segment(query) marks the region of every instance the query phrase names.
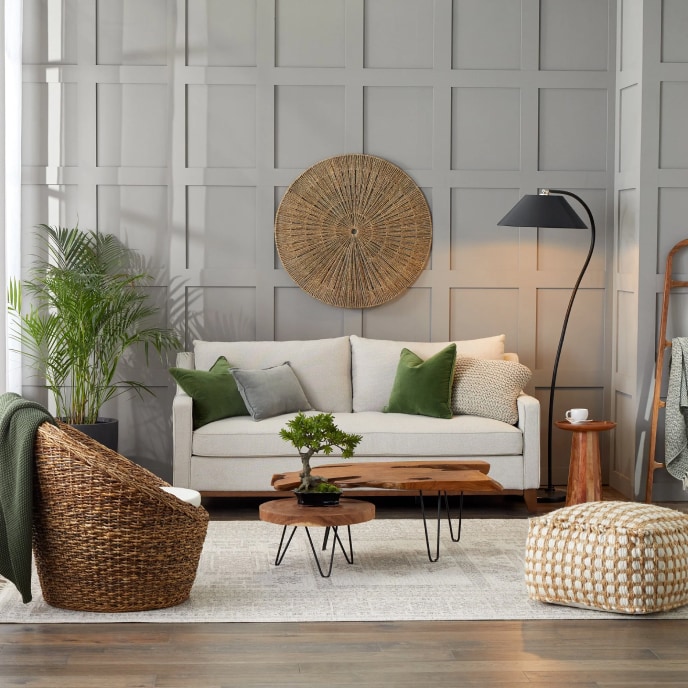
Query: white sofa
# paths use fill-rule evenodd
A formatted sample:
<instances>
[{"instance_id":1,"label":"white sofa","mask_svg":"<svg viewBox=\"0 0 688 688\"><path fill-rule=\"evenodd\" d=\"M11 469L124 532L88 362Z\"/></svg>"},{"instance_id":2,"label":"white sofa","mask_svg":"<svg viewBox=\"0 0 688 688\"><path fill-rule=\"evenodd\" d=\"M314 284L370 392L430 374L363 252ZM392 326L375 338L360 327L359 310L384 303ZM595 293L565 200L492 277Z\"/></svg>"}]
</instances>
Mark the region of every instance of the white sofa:
<instances>
[{"instance_id":1,"label":"white sofa","mask_svg":"<svg viewBox=\"0 0 688 688\"><path fill-rule=\"evenodd\" d=\"M518 421L514 424L475 415L455 415L450 419L381 412L390 396L402 347L406 347L425 359L445 347L447 342L397 342L352 336L302 341L216 342L194 341L194 351L179 353L176 367L209 371L219 356L225 356L233 368L260 369L289 362L315 412L332 412L336 423L342 430L363 435L353 461L360 462L388 460L455 460L482 459L490 464L489 474L503 486L505 493L522 494L531 511L535 506L540 479L539 401L523 392L517 397ZM173 485L197 490L206 495L245 495L270 492L272 474L300 469L300 462L294 447L279 437L279 430L296 414L291 413L256 421L250 416L238 416L217 420L194 430L192 423L192 399L178 385L173 404ZM458 355L491 360L517 360L515 354L504 354L504 335L456 343ZM314 457L313 465L338 462L342 459L336 454Z\"/></svg>"}]
</instances>

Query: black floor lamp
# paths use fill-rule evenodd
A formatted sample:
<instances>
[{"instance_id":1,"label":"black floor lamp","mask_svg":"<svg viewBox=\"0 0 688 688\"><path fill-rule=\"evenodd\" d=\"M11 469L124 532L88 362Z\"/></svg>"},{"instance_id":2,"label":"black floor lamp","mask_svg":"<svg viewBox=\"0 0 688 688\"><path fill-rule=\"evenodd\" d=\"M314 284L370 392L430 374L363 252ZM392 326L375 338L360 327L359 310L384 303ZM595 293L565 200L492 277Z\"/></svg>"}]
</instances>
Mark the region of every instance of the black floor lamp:
<instances>
[{"instance_id":1,"label":"black floor lamp","mask_svg":"<svg viewBox=\"0 0 688 688\"><path fill-rule=\"evenodd\" d=\"M559 342L555 357L550 388L547 443L547 487L538 491L538 502L549 503L564 501L565 493L555 490L552 481L552 446L553 408L557 374L560 356L573 303L580 284L592 256L595 243L595 223L588 205L577 195L569 191L554 189L544 189L537 195L524 195L498 224L503 226L586 229L586 225L562 195L573 197L581 204L586 211L590 222L591 238L588 254L572 291L564 319Z\"/></svg>"}]
</instances>

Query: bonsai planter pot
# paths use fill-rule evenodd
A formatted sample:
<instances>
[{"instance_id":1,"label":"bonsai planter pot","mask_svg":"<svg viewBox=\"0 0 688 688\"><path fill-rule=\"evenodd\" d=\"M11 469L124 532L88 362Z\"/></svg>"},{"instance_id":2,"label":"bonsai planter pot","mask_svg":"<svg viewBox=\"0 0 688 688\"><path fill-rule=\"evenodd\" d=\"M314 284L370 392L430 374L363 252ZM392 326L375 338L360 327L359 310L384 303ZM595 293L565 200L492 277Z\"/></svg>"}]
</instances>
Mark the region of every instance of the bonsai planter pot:
<instances>
[{"instance_id":1,"label":"bonsai planter pot","mask_svg":"<svg viewBox=\"0 0 688 688\"><path fill-rule=\"evenodd\" d=\"M342 492L300 492L294 489L298 504L305 506L338 506Z\"/></svg>"}]
</instances>

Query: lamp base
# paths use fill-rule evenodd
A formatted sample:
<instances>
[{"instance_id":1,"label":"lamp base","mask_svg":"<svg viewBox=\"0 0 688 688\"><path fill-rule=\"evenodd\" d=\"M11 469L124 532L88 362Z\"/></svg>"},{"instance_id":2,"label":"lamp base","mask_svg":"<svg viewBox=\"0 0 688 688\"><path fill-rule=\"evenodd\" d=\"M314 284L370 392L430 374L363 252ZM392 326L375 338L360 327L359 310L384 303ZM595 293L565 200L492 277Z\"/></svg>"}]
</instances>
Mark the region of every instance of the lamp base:
<instances>
[{"instance_id":1,"label":"lamp base","mask_svg":"<svg viewBox=\"0 0 688 688\"><path fill-rule=\"evenodd\" d=\"M557 489L551 488L542 488L538 489L537 498L537 503L558 503L566 501L566 493Z\"/></svg>"}]
</instances>

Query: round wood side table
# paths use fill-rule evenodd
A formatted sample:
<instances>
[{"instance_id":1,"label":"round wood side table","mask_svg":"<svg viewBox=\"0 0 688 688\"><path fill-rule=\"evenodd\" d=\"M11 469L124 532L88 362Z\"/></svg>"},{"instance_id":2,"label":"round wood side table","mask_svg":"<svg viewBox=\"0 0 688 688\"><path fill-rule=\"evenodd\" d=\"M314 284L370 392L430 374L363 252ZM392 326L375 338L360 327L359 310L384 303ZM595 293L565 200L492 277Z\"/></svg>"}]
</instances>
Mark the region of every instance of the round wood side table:
<instances>
[{"instance_id":1,"label":"round wood side table","mask_svg":"<svg viewBox=\"0 0 688 688\"><path fill-rule=\"evenodd\" d=\"M566 506L592 501L600 501L602 497L601 490L601 469L599 447L599 432L611 430L617 426L613 421L594 421L575 423L565 421L556 421L555 425L560 429L572 432L572 437Z\"/></svg>"},{"instance_id":2,"label":"round wood side table","mask_svg":"<svg viewBox=\"0 0 688 688\"><path fill-rule=\"evenodd\" d=\"M300 526L305 528L312 553L321 576L327 578L331 573L336 548L338 544L347 562L353 564L353 549L350 529L350 525L372 520L375 516L375 507L373 503L353 499L341 498L338 506L309 506L299 505L295 499L278 499L259 504L259 516L260 520L284 526L275 561L276 566L280 566L296 530ZM330 529L333 534L332 548L327 572L322 567L309 530L313 526L326 528L322 548L326 550ZM349 544L349 554L345 549L338 532L339 526L346 526ZM291 525L292 530L285 544L286 531Z\"/></svg>"}]
</instances>

